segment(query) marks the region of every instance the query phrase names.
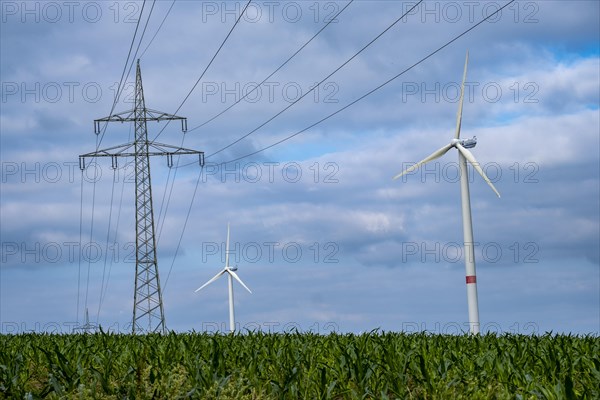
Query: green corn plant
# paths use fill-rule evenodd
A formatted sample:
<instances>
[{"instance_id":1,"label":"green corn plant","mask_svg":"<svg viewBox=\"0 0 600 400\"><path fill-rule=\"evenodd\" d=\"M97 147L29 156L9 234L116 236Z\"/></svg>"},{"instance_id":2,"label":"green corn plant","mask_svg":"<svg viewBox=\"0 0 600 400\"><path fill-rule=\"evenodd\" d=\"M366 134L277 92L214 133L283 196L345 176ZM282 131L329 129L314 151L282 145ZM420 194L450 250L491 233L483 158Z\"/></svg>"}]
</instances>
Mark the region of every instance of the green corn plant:
<instances>
[{"instance_id":1,"label":"green corn plant","mask_svg":"<svg viewBox=\"0 0 600 400\"><path fill-rule=\"evenodd\" d=\"M194 333L136 336L105 333L66 335L36 334L0 335L0 398L93 398L144 399L148 398L235 399L402 399L407 398L456 399L544 399L600 399L600 341L598 337L548 334L539 336L509 335L454 336L425 334L411 334L374 331L364 334L321 334L290 332L280 334L256 332L231 335Z\"/></svg>"}]
</instances>

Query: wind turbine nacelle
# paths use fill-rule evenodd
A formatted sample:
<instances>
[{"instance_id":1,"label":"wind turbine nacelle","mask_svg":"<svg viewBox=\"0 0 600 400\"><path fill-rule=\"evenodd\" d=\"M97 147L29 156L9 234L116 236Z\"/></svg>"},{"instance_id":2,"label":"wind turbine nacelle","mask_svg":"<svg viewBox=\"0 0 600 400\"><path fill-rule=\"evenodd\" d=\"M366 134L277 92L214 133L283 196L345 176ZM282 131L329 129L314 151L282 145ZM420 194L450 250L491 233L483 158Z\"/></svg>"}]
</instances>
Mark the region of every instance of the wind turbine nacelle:
<instances>
[{"instance_id":1,"label":"wind turbine nacelle","mask_svg":"<svg viewBox=\"0 0 600 400\"><path fill-rule=\"evenodd\" d=\"M473 148L475 147L477 143L477 139L475 135L473 138L469 139L460 140L460 144L465 148Z\"/></svg>"},{"instance_id":2,"label":"wind turbine nacelle","mask_svg":"<svg viewBox=\"0 0 600 400\"><path fill-rule=\"evenodd\" d=\"M228 268L230 271L237 271L238 269L237 264L236 266L232 266Z\"/></svg>"}]
</instances>

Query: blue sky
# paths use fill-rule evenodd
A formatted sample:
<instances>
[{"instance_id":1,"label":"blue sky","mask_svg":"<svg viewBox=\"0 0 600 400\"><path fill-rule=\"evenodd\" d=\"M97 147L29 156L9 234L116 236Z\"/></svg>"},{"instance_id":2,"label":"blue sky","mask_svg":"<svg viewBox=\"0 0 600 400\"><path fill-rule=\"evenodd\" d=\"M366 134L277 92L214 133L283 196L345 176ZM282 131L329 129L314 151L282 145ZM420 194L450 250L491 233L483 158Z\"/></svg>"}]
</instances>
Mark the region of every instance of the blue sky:
<instances>
[{"instance_id":1,"label":"blue sky","mask_svg":"<svg viewBox=\"0 0 600 400\"><path fill-rule=\"evenodd\" d=\"M223 330L228 319L225 279L198 293L193 291L222 268L227 221L231 226L238 273L254 294L235 286L237 321L242 329L360 332L374 329L454 333L468 328L457 161L455 152L395 182L390 177L449 142L454 129L459 85L467 49L470 57L462 126L462 137L478 136L474 154L503 196L499 200L478 175L470 175L481 325L484 331L526 333L563 332L600 334L600 229L599 4L594 1L519 1L376 92L320 124L272 148L230 164L221 164L264 148L321 120L412 65L472 26L506 2L424 2L316 90L249 137L219 153L211 155L257 127L321 81L417 2L355 0L336 20L254 94L208 124L182 136L178 124L168 125L158 141L206 151L207 165L202 171L189 159L180 159L181 168L169 170L165 159L151 161L160 271L168 327L178 331ZM38 330L71 331L88 308L92 322L125 332L132 315L134 218L132 171L123 160L115 173L106 159L81 176L77 156L95 150L94 119L108 116L143 2L72 2L1 1L1 211L0 324L2 333ZM178 114L187 117L190 129L203 124L264 79L319 30L346 2L254 2ZM176 1L161 30L147 46L173 2L158 0L139 50L147 107L173 113L182 102L233 25L244 3ZM115 123L107 129L101 148L126 142L132 127ZM116 112L130 109L134 77L130 74ZM154 139L164 124L149 123L149 136ZM94 184L93 170L101 174Z\"/></svg>"}]
</instances>

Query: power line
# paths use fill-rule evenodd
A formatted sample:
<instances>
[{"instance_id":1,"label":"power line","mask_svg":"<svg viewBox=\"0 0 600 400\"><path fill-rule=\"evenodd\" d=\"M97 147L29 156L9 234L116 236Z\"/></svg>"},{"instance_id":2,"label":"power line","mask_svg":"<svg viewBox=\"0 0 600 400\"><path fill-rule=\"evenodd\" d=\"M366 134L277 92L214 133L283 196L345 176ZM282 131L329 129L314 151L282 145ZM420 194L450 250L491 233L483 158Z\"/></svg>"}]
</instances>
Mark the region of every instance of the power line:
<instances>
[{"instance_id":1,"label":"power line","mask_svg":"<svg viewBox=\"0 0 600 400\"><path fill-rule=\"evenodd\" d=\"M412 6L409 10L404 13L384 30L352 56L319 82L293 102L257 127L236 140L215 152L205 158L209 158L223 151L239 142L257 131L282 114L301 100L321 85L324 81L328 79L336 73L355 58L373 43L400 21L406 17L410 13L420 4L424 1L420 0L419 2Z\"/></svg>"},{"instance_id":2,"label":"power line","mask_svg":"<svg viewBox=\"0 0 600 400\"><path fill-rule=\"evenodd\" d=\"M170 201L173 191L174 182L177 174L177 171L179 167L180 157L177 157L177 165L174 167L175 171L171 185L169 190L169 179L172 174L169 173L163 196L159 213L159 225L158 240L160 240ZM235 28L241 19L252 0L249 0L243 9L228 33L203 71L184 99L175 112L175 114L179 111L195 89L225 44ZM169 121L166 123L153 140L154 141L159 137L169 124ZM166 203L164 201L167 190L169 191ZM185 139L185 134L182 138L181 146L183 146ZM165 210L163 215L163 205L165 205ZM171 268L172 269L175 259L173 261ZM183 230L180 240L180 242L183 235ZM162 214L162 221L160 218ZM171 271L170 269L169 274L170 276ZM183 229L185 231L185 225Z\"/></svg>"},{"instance_id":3,"label":"power line","mask_svg":"<svg viewBox=\"0 0 600 400\"><path fill-rule=\"evenodd\" d=\"M176 0L173 0L170 7L167 12L159 26L157 30L140 56L141 59L150 46L161 29L163 25L170 13L174 5Z\"/></svg>"},{"instance_id":4,"label":"power line","mask_svg":"<svg viewBox=\"0 0 600 400\"><path fill-rule=\"evenodd\" d=\"M147 18L141 35L139 40L138 43L135 54L132 61L136 59L138 53L149 22L156 2L156 0L153 0L153 2ZM158 32L158 30L155 35L155 37ZM149 47L150 43L149 45L146 47ZM128 70L128 74L129 76L129 72ZM151 39L150 44L152 41ZM133 61L132 64L133 66Z\"/></svg>"},{"instance_id":5,"label":"power line","mask_svg":"<svg viewBox=\"0 0 600 400\"><path fill-rule=\"evenodd\" d=\"M191 197L190 205L187 212L186 218L184 222L181 234L179 238L178 242L173 258L167 277L163 286L163 294L166 289L167 284L173 268L178 252L180 248L183 237L190 215L193 204L197 191L203 171L204 166L202 166L200 171L198 177L193 194L192 199Z\"/></svg>"},{"instance_id":6,"label":"power line","mask_svg":"<svg viewBox=\"0 0 600 400\"><path fill-rule=\"evenodd\" d=\"M173 114L177 114L177 113L185 103L188 99L199 83L215 59L226 42L241 19L252 0L249 0L240 14L236 20L234 24L217 50L200 76L190 90L184 99L176 110ZM159 137L169 124L169 120L167 122L152 141L153 143Z\"/></svg>"},{"instance_id":7,"label":"power line","mask_svg":"<svg viewBox=\"0 0 600 400\"><path fill-rule=\"evenodd\" d=\"M82 255L81 246L83 234L83 189L84 173L81 169L81 177L80 200L79 237L79 241L80 247L79 245L78 264L78 283L77 302L76 321L79 326L79 313L80 299L81 277L81 265Z\"/></svg>"},{"instance_id":8,"label":"power line","mask_svg":"<svg viewBox=\"0 0 600 400\"><path fill-rule=\"evenodd\" d=\"M151 16L153 11L156 0L153 0L153 2L147 18L141 35L133 57L125 78L125 82L126 82L130 74L134 64L133 60L139 59L137 56L140 47L144 36ZM121 94L124 89L124 85L122 89L121 90ZM120 98L120 93L119 96ZM112 116L112 111L111 114Z\"/></svg>"},{"instance_id":9,"label":"power line","mask_svg":"<svg viewBox=\"0 0 600 400\"><path fill-rule=\"evenodd\" d=\"M98 323L101 308L103 300L103 295L105 283L106 271L107 264L108 260L109 247L110 235L112 219L114 199L115 185L118 170L115 167L113 170L113 179L111 193L110 206L109 211L107 232L106 239L106 250L104 255L104 259L102 276L102 280L100 290L100 297L97 310L96 321ZM106 278L106 286L108 286L108 281Z\"/></svg>"},{"instance_id":10,"label":"power line","mask_svg":"<svg viewBox=\"0 0 600 400\"><path fill-rule=\"evenodd\" d=\"M165 204L165 200L169 186L171 187L170 192L172 192L175 181L175 176L173 176L173 180L171 182L172 171L173 173L173 168L169 168L169 170L162 197L157 220L158 233L157 238L157 246L160 242L160 240L164 223L166 219L166 213L170 200L170 193L169 198ZM165 214L163 217L163 206L165 209ZM179 163L179 156L178 161Z\"/></svg>"},{"instance_id":11,"label":"power line","mask_svg":"<svg viewBox=\"0 0 600 400\"><path fill-rule=\"evenodd\" d=\"M90 229L90 240L89 242L91 246L93 241L94 223L95 204L96 184L95 185L96 179L94 179L92 198L91 216ZM86 280L85 304L85 311L88 307L88 298L89 290L90 274L92 258L88 257L87 275ZM82 246L79 247L82 248Z\"/></svg>"},{"instance_id":12,"label":"power line","mask_svg":"<svg viewBox=\"0 0 600 400\"><path fill-rule=\"evenodd\" d=\"M97 315L97 323L99 323L99 315L107 293L110 280L114 257L110 259L109 269L106 278L106 282L104 285L104 277L106 269L106 264L109 251L110 228L112 223L112 215L114 191L114 187L117 176L113 175L113 185L111 195L111 203L108 224L108 230L106 242L106 250L104 264L102 285L101 286L100 297ZM127 168L132 162L125 161L123 168L123 180L122 180L120 196L116 221L114 232L115 239L114 244L117 244L116 240L119 229L120 219L122 208L124 188L126 179L126 172ZM129 143L131 137L132 125L131 123L129 127L128 141ZM115 173L121 169L118 167L114 169Z\"/></svg>"},{"instance_id":13,"label":"power line","mask_svg":"<svg viewBox=\"0 0 600 400\"><path fill-rule=\"evenodd\" d=\"M470 28L466 30L443 45L404 70L350 103L307 127L270 145L235 159L220 163L222 165L237 161L262 152L286 141L304 132L325 121L353 105L372 94L412 69L439 52L486 21L501 11L516 0L511 0L503 6L492 13Z\"/></svg>"},{"instance_id":14,"label":"power line","mask_svg":"<svg viewBox=\"0 0 600 400\"><path fill-rule=\"evenodd\" d=\"M187 131L190 132L200 128L204 126L220 116L238 104L264 84L268 80L286 65L290 61L298 54L337 18L354 0L351 0L334 16L314 35L295 52L276 69L261 82L234 103L223 110L217 114L207 120L203 123Z\"/></svg>"},{"instance_id":15,"label":"power line","mask_svg":"<svg viewBox=\"0 0 600 400\"><path fill-rule=\"evenodd\" d=\"M125 73L130 60L131 54L135 41L146 2L146 0L143 0L142 7L140 13L129 49L128 54L126 60L117 89L113 103L109 115L112 115L117 103L121 93L123 89L123 81L125 77ZM98 150L101 144L109 122L106 122L100 136L100 140L97 144L96 150Z\"/></svg>"},{"instance_id":16,"label":"power line","mask_svg":"<svg viewBox=\"0 0 600 400\"><path fill-rule=\"evenodd\" d=\"M160 243L161 238L167 213L169 206L179 165L181 157L178 155L176 164L174 168L170 168L165 185L165 189L164 191L158 218L158 231L157 244ZM169 190L169 183L171 176L171 171L175 170L174 171L170 187ZM185 136L183 136L180 147L183 147ZM165 197L168 189L169 193L166 203L165 202ZM163 205L164 207L164 215L163 212Z\"/></svg>"},{"instance_id":17,"label":"power line","mask_svg":"<svg viewBox=\"0 0 600 400\"><path fill-rule=\"evenodd\" d=\"M125 183L127 178L126 175L127 167L133 163L133 161L129 162L125 162L125 164L122 168L124 174L121 186L121 190L120 195L119 204L115 226L114 233L115 240L115 244L117 244L116 240L119 230L120 220L122 208L123 198ZM114 256L110 261L108 273L103 291L101 291L100 302L100 308L101 308L106 298L107 293L111 275L112 268L114 261ZM121 169L120 167L116 170ZM131 128L130 131L131 134Z\"/></svg>"}]
</instances>

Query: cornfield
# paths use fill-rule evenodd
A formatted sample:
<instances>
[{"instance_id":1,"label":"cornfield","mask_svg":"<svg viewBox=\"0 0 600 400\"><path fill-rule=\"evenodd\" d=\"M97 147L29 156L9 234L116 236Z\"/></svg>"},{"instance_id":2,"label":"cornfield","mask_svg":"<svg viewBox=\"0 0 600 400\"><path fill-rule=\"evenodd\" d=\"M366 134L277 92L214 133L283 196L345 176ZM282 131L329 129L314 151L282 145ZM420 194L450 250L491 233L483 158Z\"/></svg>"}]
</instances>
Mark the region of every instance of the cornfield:
<instances>
[{"instance_id":1,"label":"cornfield","mask_svg":"<svg viewBox=\"0 0 600 400\"><path fill-rule=\"evenodd\" d=\"M373 332L365 334L253 333L230 335L190 333L173 333L165 335L122 335L99 332L94 334L54 335L50 334L0 335L0 399L176 399L181 398L204 399L515 399L600 399L600 339L596 336L548 335L540 336L506 335L459 336Z\"/></svg>"}]
</instances>

